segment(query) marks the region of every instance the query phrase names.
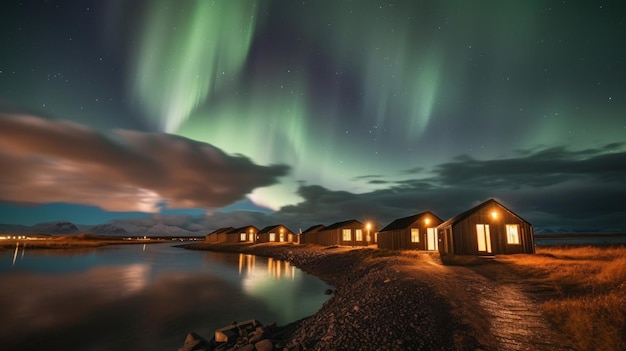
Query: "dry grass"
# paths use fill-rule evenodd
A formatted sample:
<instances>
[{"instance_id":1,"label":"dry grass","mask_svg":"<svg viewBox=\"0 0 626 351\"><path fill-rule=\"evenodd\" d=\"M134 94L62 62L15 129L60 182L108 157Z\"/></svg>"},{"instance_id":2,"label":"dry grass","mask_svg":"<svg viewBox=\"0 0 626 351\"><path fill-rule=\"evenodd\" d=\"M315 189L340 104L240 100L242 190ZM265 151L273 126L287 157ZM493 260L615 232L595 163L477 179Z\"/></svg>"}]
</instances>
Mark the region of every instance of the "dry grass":
<instances>
[{"instance_id":1,"label":"dry grass","mask_svg":"<svg viewBox=\"0 0 626 351\"><path fill-rule=\"evenodd\" d=\"M573 247L537 248L537 255L515 255L507 257L498 257L499 261L506 263L517 272L527 278L531 284L542 284L554 287L560 297L544 302L543 307L546 313L555 325L570 336L579 350L626 350L626 247Z\"/></svg>"}]
</instances>

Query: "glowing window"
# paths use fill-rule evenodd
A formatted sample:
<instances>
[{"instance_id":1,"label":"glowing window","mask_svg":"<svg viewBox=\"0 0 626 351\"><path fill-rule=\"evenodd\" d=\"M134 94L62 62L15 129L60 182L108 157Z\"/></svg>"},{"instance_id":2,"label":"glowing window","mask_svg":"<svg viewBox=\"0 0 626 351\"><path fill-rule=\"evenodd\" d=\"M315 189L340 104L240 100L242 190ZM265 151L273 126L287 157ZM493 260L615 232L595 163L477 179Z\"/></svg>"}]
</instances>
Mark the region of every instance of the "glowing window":
<instances>
[{"instance_id":1,"label":"glowing window","mask_svg":"<svg viewBox=\"0 0 626 351\"><path fill-rule=\"evenodd\" d=\"M416 243L420 241L419 238L419 229L417 228L411 228L411 242Z\"/></svg>"},{"instance_id":2,"label":"glowing window","mask_svg":"<svg viewBox=\"0 0 626 351\"><path fill-rule=\"evenodd\" d=\"M284 242L284 233L280 233L280 242Z\"/></svg>"},{"instance_id":3,"label":"glowing window","mask_svg":"<svg viewBox=\"0 0 626 351\"><path fill-rule=\"evenodd\" d=\"M478 251L492 253L489 224L476 224Z\"/></svg>"},{"instance_id":4,"label":"glowing window","mask_svg":"<svg viewBox=\"0 0 626 351\"><path fill-rule=\"evenodd\" d=\"M506 224L507 242L509 244L520 244L519 237L519 225L515 224Z\"/></svg>"},{"instance_id":5,"label":"glowing window","mask_svg":"<svg viewBox=\"0 0 626 351\"><path fill-rule=\"evenodd\" d=\"M274 233L269 233L269 241L273 242L276 241L276 236L275 238L276 234Z\"/></svg>"},{"instance_id":6,"label":"glowing window","mask_svg":"<svg viewBox=\"0 0 626 351\"><path fill-rule=\"evenodd\" d=\"M240 233L240 241L246 241L247 236L246 233Z\"/></svg>"},{"instance_id":7,"label":"glowing window","mask_svg":"<svg viewBox=\"0 0 626 351\"><path fill-rule=\"evenodd\" d=\"M343 229L342 232L343 241L351 241L351 229Z\"/></svg>"},{"instance_id":8,"label":"glowing window","mask_svg":"<svg viewBox=\"0 0 626 351\"><path fill-rule=\"evenodd\" d=\"M362 229L356 229L355 231L356 241L363 241L363 236Z\"/></svg>"}]
</instances>

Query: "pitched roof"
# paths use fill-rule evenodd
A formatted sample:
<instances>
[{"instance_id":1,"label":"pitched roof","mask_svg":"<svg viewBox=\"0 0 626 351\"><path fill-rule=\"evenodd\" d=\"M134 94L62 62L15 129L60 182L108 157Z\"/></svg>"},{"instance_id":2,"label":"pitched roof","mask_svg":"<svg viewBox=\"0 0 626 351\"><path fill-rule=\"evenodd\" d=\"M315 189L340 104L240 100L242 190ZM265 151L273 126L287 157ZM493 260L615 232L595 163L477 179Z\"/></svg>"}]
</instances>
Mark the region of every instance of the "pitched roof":
<instances>
[{"instance_id":1,"label":"pitched roof","mask_svg":"<svg viewBox=\"0 0 626 351\"><path fill-rule=\"evenodd\" d=\"M308 228L304 231L301 233L304 234L312 232L315 232L321 230L325 228L325 226L321 224L316 224L318 225L314 225Z\"/></svg>"},{"instance_id":2,"label":"pitched roof","mask_svg":"<svg viewBox=\"0 0 626 351\"><path fill-rule=\"evenodd\" d=\"M445 227L456 224L458 222L466 218L472 214L482 209L491 205L495 205L500 207L530 225L530 223L516 214L494 199L492 198L466 211L462 212L462 213L447 220L439 225L438 227Z\"/></svg>"},{"instance_id":3,"label":"pitched roof","mask_svg":"<svg viewBox=\"0 0 626 351\"><path fill-rule=\"evenodd\" d=\"M341 228L349 224L356 223L362 225L364 225L362 223L354 219L350 219L352 220L348 220L334 223L334 224L329 225L329 226L322 229L319 230L321 231L332 230Z\"/></svg>"},{"instance_id":4,"label":"pitched roof","mask_svg":"<svg viewBox=\"0 0 626 351\"><path fill-rule=\"evenodd\" d=\"M268 233L274 229L280 226L281 225L270 225L272 226L267 226L262 229L257 233L260 234Z\"/></svg>"},{"instance_id":5,"label":"pitched roof","mask_svg":"<svg viewBox=\"0 0 626 351\"><path fill-rule=\"evenodd\" d=\"M224 228L219 228L209 233L208 235L217 234L221 233L228 232L234 228L230 227L222 227Z\"/></svg>"},{"instance_id":6,"label":"pitched roof","mask_svg":"<svg viewBox=\"0 0 626 351\"><path fill-rule=\"evenodd\" d=\"M244 226L239 228L235 228L227 232L227 234L238 234L242 232L247 232L248 228L254 228L257 232L258 230L255 226L249 225L248 226Z\"/></svg>"},{"instance_id":7,"label":"pitched roof","mask_svg":"<svg viewBox=\"0 0 626 351\"><path fill-rule=\"evenodd\" d=\"M429 215L435 218L440 222L442 221L441 219L429 211L426 211L421 213L410 216L397 219L393 221L382 229L379 231L381 232L408 228L414 223L424 216Z\"/></svg>"}]
</instances>

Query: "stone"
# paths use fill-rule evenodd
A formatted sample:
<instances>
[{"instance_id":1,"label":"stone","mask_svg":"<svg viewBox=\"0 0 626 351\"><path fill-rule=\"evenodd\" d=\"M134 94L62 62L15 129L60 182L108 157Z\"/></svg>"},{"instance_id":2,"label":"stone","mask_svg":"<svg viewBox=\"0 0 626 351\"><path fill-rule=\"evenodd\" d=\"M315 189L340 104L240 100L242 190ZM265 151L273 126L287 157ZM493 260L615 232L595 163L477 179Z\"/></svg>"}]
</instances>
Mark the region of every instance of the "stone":
<instances>
[{"instance_id":1,"label":"stone","mask_svg":"<svg viewBox=\"0 0 626 351\"><path fill-rule=\"evenodd\" d=\"M266 339L260 341L255 344L254 345L257 351L272 351L274 350L274 346L270 340Z\"/></svg>"},{"instance_id":2,"label":"stone","mask_svg":"<svg viewBox=\"0 0 626 351\"><path fill-rule=\"evenodd\" d=\"M197 351L206 350L210 347L207 341L196 333L192 332L187 335L183 347L179 348L178 351Z\"/></svg>"},{"instance_id":3,"label":"stone","mask_svg":"<svg viewBox=\"0 0 626 351\"><path fill-rule=\"evenodd\" d=\"M255 350L255 346L252 344L246 344L240 347L235 349L237 351L253 351Z\"/></svg>"}]
</instances>

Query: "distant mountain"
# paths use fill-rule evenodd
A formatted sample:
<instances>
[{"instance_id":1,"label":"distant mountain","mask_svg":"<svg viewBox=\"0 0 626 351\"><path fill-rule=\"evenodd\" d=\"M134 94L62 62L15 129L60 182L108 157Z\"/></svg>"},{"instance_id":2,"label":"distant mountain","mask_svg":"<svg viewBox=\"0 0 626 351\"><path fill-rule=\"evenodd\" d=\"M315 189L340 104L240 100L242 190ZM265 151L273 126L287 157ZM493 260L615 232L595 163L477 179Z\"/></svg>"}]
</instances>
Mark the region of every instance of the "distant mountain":
<instances>
[{"instance_id":1,"label":"distant mountain","mask_svg":"<svg viewBox=\"0 0 626 351\"><path fill-rule=\"evenodd\" d=\"M74 224L70 222L51 222L47 223L40 223L35 225L31 227L33 229L33 233L56 234L74 234L80 232L80 229Z\"/></svg>"},{"instance_id":2,"label":"distant mountain","mask_svg":"<svg viewBox=\"0 0 626 351\"><path fill-rule=\"evenodd\" d=\"M3 233L28 234L74 234L80 232L80 229L74 224L70 222L49 222L45 223L39 223L35 225L31 226L19 225L0 225L0 232Z\"/></svg>"},{"instance_id":3,"label":"distant mountain","mask_svg":"<svg viewBox=\"0 0 626 351\"><path fill-rule=\"evenodd\" d=\"M115 224L100 224L102 225L97 225L90 228L89 232L93 234L104 235L121 236L125 236L129 234L127 230Z\"/></svg>"},{"instance_id":4,"label":"distant mountain","mask_svg":"<svg viewBox=\"0 0 626 351\"><path fill-rule=\"evenodd\" d=\"M161 224L156 224L145 231L142 235L149 236L191 236L200 235L197 233L195 233L176 226L167 225Z\"/></svg>"}]
</instances>

